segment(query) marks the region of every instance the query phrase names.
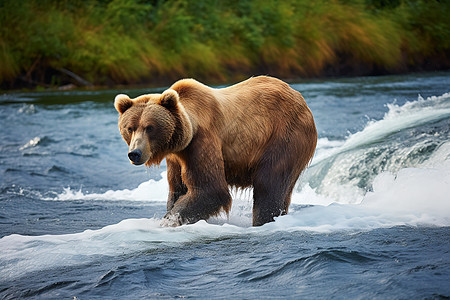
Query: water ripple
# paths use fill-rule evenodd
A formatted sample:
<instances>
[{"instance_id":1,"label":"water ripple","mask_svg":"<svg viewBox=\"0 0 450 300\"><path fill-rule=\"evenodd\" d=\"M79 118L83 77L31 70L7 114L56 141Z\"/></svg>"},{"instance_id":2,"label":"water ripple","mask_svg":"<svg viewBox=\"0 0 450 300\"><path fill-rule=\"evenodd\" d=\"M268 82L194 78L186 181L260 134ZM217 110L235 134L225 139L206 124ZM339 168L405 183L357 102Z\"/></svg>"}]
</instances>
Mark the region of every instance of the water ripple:
<instances>
[{"instance_id":1,"label":"water ripple","mask_svg":"<svg viewBox=\"0 0 450 300\"><path fill-rule=\"evenodd\" d=\"M251 282L263 280L277 276L282 276L290 272L297 274L299 270L304 270L300 273L304 276L313 274L320 271L329 265L336 263L359 264L366 264L377 260L377 259L368 254L361 253L356 251L330 250L325 250L312 255L291 260L272 270L271 270L265 274L253 277L247 280Z\"/></svg>"}]
</instances>

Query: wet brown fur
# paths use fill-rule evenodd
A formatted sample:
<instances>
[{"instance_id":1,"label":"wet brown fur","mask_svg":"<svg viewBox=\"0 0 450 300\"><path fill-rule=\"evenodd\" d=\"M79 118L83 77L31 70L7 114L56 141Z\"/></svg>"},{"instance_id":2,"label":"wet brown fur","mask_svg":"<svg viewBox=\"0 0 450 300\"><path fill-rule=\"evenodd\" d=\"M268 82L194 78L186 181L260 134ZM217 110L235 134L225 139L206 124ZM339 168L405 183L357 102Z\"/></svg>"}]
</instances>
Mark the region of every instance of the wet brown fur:
<instances>
[{"instance_id":1,"label":"wet brown fur","mask_svg":"<svg viewBox=\"0 0 450 300\"><path fill-rule=\"evenodd\" d=\"M272 221L274 217L287 213L293 188L300 174L308 164L315 151L317 135L313 117L301 94L282 81L271 77L259 76L229 87L220 89L211 88L192 79L180 80L162 94L144 95L132 100L123 94L116 97L115 106L120 113L119 126L123 137L130 147L130 151L137 146L143 151L146 165L159 164L164 157L167 161L169 188L168 211L165 217L165 225L177 225L194 222L218 214L222 209L228 213L231 207L231 198L228 187L233 186L240 188L254 187L253 225L260 225ZM149 124L154 124L156 132L149 134L145 131ZM134 129L132 133L128 133L128 128Z\"/></svg>"}]
</instances>

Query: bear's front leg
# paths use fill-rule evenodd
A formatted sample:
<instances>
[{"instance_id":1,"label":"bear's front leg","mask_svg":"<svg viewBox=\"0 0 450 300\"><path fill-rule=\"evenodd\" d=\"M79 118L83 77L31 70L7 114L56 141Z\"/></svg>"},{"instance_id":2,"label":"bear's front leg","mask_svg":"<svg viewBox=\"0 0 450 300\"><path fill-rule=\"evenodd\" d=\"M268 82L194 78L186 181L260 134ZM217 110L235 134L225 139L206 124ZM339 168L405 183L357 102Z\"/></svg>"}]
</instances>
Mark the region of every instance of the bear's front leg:
<instances>
[{"instance_id":1,"label":"bear's front leg","mask_svg":"<svg viewBox=\"0 0 450 300\"><path fill-rule=\"evenodd\" d=\"M176 158L171 156L166 157L167 167L167 177L169 185L169 193L167 203L167 211L169 212L173 207L175 203L179 198L187 193L187 189L186 185L182 182L181 173L181 167Z\"/></svg>"},{"instance_id":2,"label":"bear's front leg","mask_svg":"<svg viewBox=\"0 0 450 300\"><path fill-rule=\"evenodd\" d=\"M214 215L217 215L223 209L228 213L231 206L231 198L225 178L224 164L221 149L221 145L218 139L199 129L196 136L182 154L177 158L181 167L182 180L188 191L169 205L174 205L166 214L162 223L163 226L175 226L193 223L203 219L205 220Z\"/></svg>"}]
</instances>

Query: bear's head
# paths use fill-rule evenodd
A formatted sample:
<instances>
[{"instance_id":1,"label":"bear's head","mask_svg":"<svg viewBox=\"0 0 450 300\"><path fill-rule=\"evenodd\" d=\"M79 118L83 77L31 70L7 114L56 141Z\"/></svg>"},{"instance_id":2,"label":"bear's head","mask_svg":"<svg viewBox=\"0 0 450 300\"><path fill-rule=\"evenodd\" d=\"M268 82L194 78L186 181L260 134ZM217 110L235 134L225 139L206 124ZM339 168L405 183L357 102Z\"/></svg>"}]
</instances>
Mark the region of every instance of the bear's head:
<instances>
[{"instance_id":1,"label":"bear's head","mask_svg":"<svg viewBox=\"0 0 450 300\"><path fill-rule=\"evenodd\" d=\"M129 146L128 156L132 164L139 165L144 164L148 165L159 164L166 155L183 150L191 141L193 134L192 124L183 106L180 102L178 93L175 90L169 89L161 94L149 94L140 96L134 99L130 99L128 95L120 94L115 97L114 105L119 114L119 129L123 138Z\"/></svg>"}]
</instances>

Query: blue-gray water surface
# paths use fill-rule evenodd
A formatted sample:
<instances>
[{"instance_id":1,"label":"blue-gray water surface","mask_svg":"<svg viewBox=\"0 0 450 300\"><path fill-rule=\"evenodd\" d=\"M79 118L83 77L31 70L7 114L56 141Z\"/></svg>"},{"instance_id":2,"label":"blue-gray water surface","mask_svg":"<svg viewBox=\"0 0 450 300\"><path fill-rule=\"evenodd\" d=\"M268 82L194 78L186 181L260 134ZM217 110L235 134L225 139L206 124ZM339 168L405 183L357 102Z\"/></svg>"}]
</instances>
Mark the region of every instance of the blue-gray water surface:
<instances>
[{"instance_id":1,"label":"blue-gray water surface","mask_svg":"<svg viewBox=\"0 0 450 300\"><path fill-rule=\"evenodd\" d=\"M367 77L308 81L289 84L302 93L314 115L319 135L318 148L309 169L302 175L293 196L289 214L261 227L251 227L251 190L233 192L233 205L231 214L175 228L160 227L168 190L164 161L158 169L131 166L126 155L128 150L117 129L117 114L113 106L114 95L127 92L131 97L150 92L160 92L165 89L130 89L91 91L8 93L0 96L0 298L93 299L162 299L181 298L204 299L308 299L314 298L385 299L449 299L450 292L450 72L438 72L395 76Z\"/></svg>"}]
</instances>

